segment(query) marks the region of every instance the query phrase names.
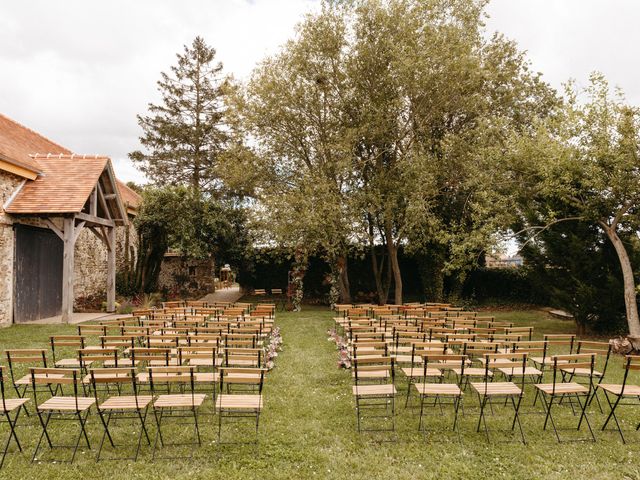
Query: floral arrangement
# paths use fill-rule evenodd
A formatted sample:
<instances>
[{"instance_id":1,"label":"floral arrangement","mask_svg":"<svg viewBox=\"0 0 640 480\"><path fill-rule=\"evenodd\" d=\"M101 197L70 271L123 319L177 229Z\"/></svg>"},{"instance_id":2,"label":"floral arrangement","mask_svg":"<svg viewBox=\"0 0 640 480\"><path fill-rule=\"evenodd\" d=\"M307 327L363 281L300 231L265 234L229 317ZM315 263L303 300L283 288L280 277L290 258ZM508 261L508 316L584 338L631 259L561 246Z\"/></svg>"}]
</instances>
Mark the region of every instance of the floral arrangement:
<instances>
[{"instance_id":1,"label":"floral arrangement","mask_svg":"<svg viewBox=\"0 0 640 480\"><path fill-rule=\"evenodd\" d=\"M335 329L330 329L327 333L329 336L328 341L333 341L336 345L339 352L338 367L340 368L351 369L351 358L349 350L347 341L342 337L338 335Z\"/></svg>"},{"instance_id":2,"label":"floral arrangement","mask_svg":"<svg viewBox=\"0 0 640 480\"><path fill-rule=\"evenodd\" d=\"M279 327L275 327L272 331L267 344L264 348L266 361L266 366L268 370L274 369L275 364L275 358L278 356L278 352L282 350L283 339L282 338Z\"/></svg>"},{"instance_id":3,"label":"floral arrangement","mask_svg":"<svg viewBox=\"0 0 640 480\"><path fill-rule=\"evenodd\" d=\"M304 251L300 248L296 250L295 259L290 276L290 282L288 286L287 294L292 310L297 312L301 311L304 292L303 285L303 280L306 273L308 261Z\"/></svg>"}]
</instances>

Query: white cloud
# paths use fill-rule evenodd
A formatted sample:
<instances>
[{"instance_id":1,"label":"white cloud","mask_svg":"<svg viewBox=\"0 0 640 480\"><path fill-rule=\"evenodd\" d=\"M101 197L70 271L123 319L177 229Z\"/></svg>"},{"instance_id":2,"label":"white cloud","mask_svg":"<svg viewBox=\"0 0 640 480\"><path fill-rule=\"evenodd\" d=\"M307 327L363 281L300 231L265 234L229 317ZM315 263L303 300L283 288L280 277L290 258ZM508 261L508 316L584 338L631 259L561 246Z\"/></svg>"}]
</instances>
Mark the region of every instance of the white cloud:
<instances>
[{"instance_id":1,"label":"white cloud","mask_svg":"<svg viewBox=\"0 0 640 480\"><path fill-rule=\"evenodd\" d=\"M79 153L105 153L113 158L118 175L125 180L139 180L141 176L126 158L127 153L139 147L137 139L140 133L135 116L144 112L149 102L157 101L156 84L160 71L166 71L174 63L175 55L198 34L216 49L226 71L241 79L247 77L254 65L293 35L294 26L306 12L317 9L319 0L135 0L112 0L105 2L82 0L25 0L1 3L0 11L0 111ZM640 30L635 26L640 15L640 1L630 0L494 0L489 7L488 29L502 31L528 51L534 68L543 72L546 79L555 86L573 76L583 84L591 70L599 70L605 73L614 85L622 86L632 104L640 104L640 69L636 50L640 42Z\"/></svg>"}]
</instances>

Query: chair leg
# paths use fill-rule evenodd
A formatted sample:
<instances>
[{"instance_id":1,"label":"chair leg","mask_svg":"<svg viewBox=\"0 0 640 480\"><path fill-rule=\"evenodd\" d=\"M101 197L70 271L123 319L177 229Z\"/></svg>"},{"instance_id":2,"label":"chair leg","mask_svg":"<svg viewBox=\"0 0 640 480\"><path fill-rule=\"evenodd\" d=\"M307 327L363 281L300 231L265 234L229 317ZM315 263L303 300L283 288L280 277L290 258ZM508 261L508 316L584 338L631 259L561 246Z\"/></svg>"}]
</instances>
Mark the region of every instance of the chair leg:
<instances>
[{"instance_id":1,"label":"chair leg","mask_svg":"<svg viewBox=\"0 0 640 480\"><path fill-rule=\"evenodd\" d=\"M80 427L80 431L77 438L71 460L71 465L74 462L81 440L84 436L88 449L91 449L90 444L86 430L86 423L89 413L88 409L83 419L82 412L76 412L76 413Z\"/></svg>"},{"instance_id":2,"label":"chair leg","mask_svg":"<svg viewBox=\"0 0 640 480\"><path fill-rule=\"evenodd\" d=\"M517 422L522 438L523 444L526 444L526 440L524 434L521 422L519 416L519 411L521 404L522 398L521 394L518 398L517 404L514 397L510 397L514 408L514 418L512 426L512 430L514 430L516 422Z\"/></svg>"},{"instance_id":3,"label":"chair leg","mask_svg":"<svg viewBox=\"0 0 640 480\"><path fill-rule=\"evenodd\" d=\"M194 417L194 423L195 431L198 443L201 447L201 439L200 435L196 409L195 407L191 409Z\"/></svg>"},{"instance_id":4,"label":"chair leg","mask_svg":"<svg viewBox=\"0 0 640 480\"><path fill-rule=\"evenodd\" d=\"M97 463L100 459L101 451L103 447L105 438L109 437L108 438L111 446L115 448L115 445L113 441L112 437L108 428L108 426L111 420L112 415L111 411L108 415L106 422L102 412L98 409L99 416L104 427L104 431L99 445L98 452L96 458Z\"/></svg>"},{"instance_id":5,"label":"chair leg","mask_svg":"<svg viewBox=\"0 0 640 480\"><path fill-rule=\"evenodd\" d=\"M586 423L593 441L595 442L596 438L587 415L586 410L588 406L589 394L585 399L583 405L581 401L580 403L580 399L578 396L578 403L582 408L582 412L578 423L577 430L579 431L581 427L582 422L583 418Z\"/></svg>"},{"instance_id":6,"label":"chair leg","mask_svg":"<svg viewBox=\"0 0 640 480\"><path fill-rule=\"evenodd\" d=\"M38 441L34 452L32 458L32 464L35 460L38 452L43 438L46 438L49 448L52 448L52 443L47 431L47 427L50 421L53 412L48 412L45 421L42 417L42 415L38 410L37 412L38 416L43 430L40 436Z\"/></svg>"},{"instance_id":7,"label":"chair leg","mask_svg":"<svg viewBox=\"0 0 640 480\"><path fill-rule=\"evenodd\" d=\"M0 470L4 463L5 458L8 452L12 438L14 439L17 445L20 452L22 452L22 448L17 436L15 429L18 419L20 412L21 408L22 407L18 408L15 416L12 421L9 411L5 413L10 429L10 431L4 448L0 460Z\"/></svg>"},{"instance_id":8,"label":"chair leg","mask_svg":"<svg viewBox=\"0 0 640 480\"><path fill-rule=\"evenodd\" d=\"M609 422L613 418L616 424L619 433L622 440L623 444L626 444L626 441L616 415L615 416L615 411L623 396L617 396L615 403L612 404L611 400L607 391L605 391L605 397L608 403L610 408L610 412L605 421L601 429L603 431L605 430Z\"/></svg>"}]
</instances>

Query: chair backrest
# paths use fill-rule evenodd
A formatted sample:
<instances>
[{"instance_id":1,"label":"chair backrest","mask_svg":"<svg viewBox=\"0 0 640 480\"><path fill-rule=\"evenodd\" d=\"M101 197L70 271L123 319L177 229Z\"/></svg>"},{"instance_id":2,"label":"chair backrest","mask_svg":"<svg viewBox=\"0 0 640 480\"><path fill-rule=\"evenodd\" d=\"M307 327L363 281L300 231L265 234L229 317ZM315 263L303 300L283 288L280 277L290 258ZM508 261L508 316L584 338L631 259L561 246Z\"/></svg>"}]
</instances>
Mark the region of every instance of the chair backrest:
<instances>
[{"instance_id":1,"label":"chair backrest","mask_svg":"<svg viewBox=\"0 0 640 480\"><path fill-rule=\"evenodd\" d=\"M100 337L100 343L103 348L107 348L112 347L120 349L134 348L139 337L135 335L109 335Z\"/></svg>"},{"instance_id":2,"label":"chair backrest","mask_svg":"<svg viewBox=\"0 0 640 480\"><path fill-rule=\"evenodd\" d=\"M476 358L486 358L486 354L497 354L500 345L497 343L475 342L466 342L463 349L462 353L471 359Z\"/></svg>"},{"instance_id":3,"label":"chair backrest","mask_svg":"<svg viewBox=\"0 0 640 480\"><path fill-rule=\"evenodd\" d=\"M56 386L56 396L70 396L65 394L64 390L66 386L71 386L73 391L72 397L76 399L75 403L76 411L80 411L78 403L79 393L82 388L82 378L80 369L54 368L46 368L32 367L30 369L34 403L37 410L40 398L44 391L37 388L39 385Z\"/></svg>"},{"instance_id":4,"label":"chair backrest","mask_svg":"<svg viewBox=\"0 0 640 480\"><path fill-rule=\"evenodd\" d=\"M626 355L624 361L624 374L623 381L621 389L620 396L622 396L628 383L630 373L636 371L640 371L640 356L636 355Z\"/></svg>"},{"instance_id":5,"label":"chair backrest","mask_svg":"<svg viewBox=\"0 0 640 480\"><path fill-rule=\"evenodd\" d=\"M361 341L359 342L354 342L352 345L353 359L357 358L377 356L388 356L388 343L385 341Z\"/></svg>"},{"instance_id":6,"label":"chair backrest","mask_svg":"<svg viewBox=\"0 0 640 480\"><path fill-rule=\"evenodd\" d=\"M391 384L395 383L395 362L394 357L377 355L375 356L360 356L352 358L352 362L354 369L354 378L356 386L359 383L361 375L364 373L374 371L388 370L390 374L386 377L391 380Z\"/></svg>"},{"instance_id":7,"label":"chair backrest","mask_svg":"<svg viewBox=\"0 0 640 480\"><path fill-rule=\"evenodd\" d=\"M113 385L118 386L118 388L126 384L130 384L132 388L132 396L135 396L136 407L140 408L138 396L138 386L136 378L136 369L131 367L124 368L118 367L108 368L93 368L89 369L89 373L93 392L96 399L96 403L99 407L98 394L99 390L98 385Z\"/></svg>"},{"instance_id":8,"label":"chair backrest","mask_svg":"<svg viewBox=\"0 0 640 480\"><path fill-rule=\"evenodd\" d=\"M577 346L576 353L594 353L598 355L597 359L603 358L604 361L601 374L599 380L600 382L604 378L612 351L612 345L608 342L589 341L579 340Z\"/></svg>"},{"instance_id":9,"label":"chair backrest","mask_svg":"<svg viewBox=\"0 0 640 480\"><path fill-rule=\"evenodd\" d=\"M103 336L107 335L107 325L100 324L96 325L77 324L78 336Z\"/></svg>"},{"instance_id":10,"label":"chair backrest","mask_svg":"<svg viewBox=\"0 0 640 480\"><path fill-rule=\"evenodd\" d=\"M483 383L484 381L485 395L489 384L492 380L492 369L508 369L511 373L512 377L512 381L519 381L520 385L520 395L523 395L525 384L528 352L522 352L500 353L488 353L484 355L485 365Z\"/></svg>"},{"instance_id":11,"label":"chair backrest","mask_svg":"<svg viewBox=\"0 0 640 480\"><path fill-rule=\"evenodd\" d=\"M46 368L47 366L47 349L11 349L5 351L5 354L7 361L11 378L14 383L18 380L18 373L13 369L17 366L22 365L29 365L38 364L39 367Z\"/></svg>"},{"instance_id":12,"label":"chair backrest","mask_svg":"<svg viewBox=\"0 0 640 480\"><path fill-rule=\"evenodd\" d=\"M50 337L50 344L54 362L56 361L56 350L62 347L70 347L74 350L85 348L85 337L81 335L57 335ZM75 351L74 354L75 357Z\"/></svg>"},{"instance_id":13,"label":"chair backrest","mask_svg":"<svg viewBox=\"0 0 640 480\"><path fill-rule=\"evenodd\" d=\"M576 335L572 334L548 334L544 336L544 340L548 341L548 347L547 354L550 354L549 349L560 347L568 347L568 354L572 354L576 339Z\"/></svg>"},{"instance_id":14,"label":"chair backrest","mask_svg":"<svg viewBox=\"0 0 640 480\"><path fill-rule=\"evenodd\" d=\"M257 393L261 395L263 387L266 369L262 368L257 369L253 368L227 367L221 367L219 370L219 389L222 393L225 384L230 385L257 386Z\"/></svg>"},{"instance_id":15,"label":"chair backrest","mask_svg":"<svg viewBox=\"0 0 640 480\"><path fill-rule=\"evenodd\" d=\"M515 327L507 327L503 330L506 335L513 334L520 334L521 337L529 340L530 341L532 340L534 327L532 326L519 326Z\"/></svg>"},{"instance_id":16,"label":"chair backrest","mask_svg":"<svg viewBox=\"0 0 640 480\"><path fill-rule=\"evenodd\" d=\"M213 345L208 346L184 346L178 348L178 356L180 364L186 364L192 360L202 360L211 361L211 366L216 367L217 351L218 353L217 346Z\"/></svg>"},{"instance_id":17,"label":"chair backrest","mask_svg":"<svg viewBox=\"0 0 640 480\"><path fill-rule=\"evenodd\" d=\"M229 367L245 367L258 368L262 367L263 357L263 349L241 348L225 348L223 352L224 366Z\"/></svg>"},{"instance_id":18,"label":"chair backrest","mask_svg":"<svg viewBox=\"0 0 640 480\"><path fill-rule=\"evenodd\" d=\"M149 347L135 347L130 350L130 357L134 363L139 362L148 364L152 361L161 362L167 366L169 365L171 356L171 348Z\"/></svg>"},{"instance_id":19,"label":"chair backrest","mask_svg":"<svg viewBox=\"0 0 640 480\"><path fill-rule=\"evenodd\" d=\"M555 355L551 356L551 364L553 372L553 388L552 393L555 394L557 384L562 383L564 379L562 373L562 369L587 369L589 380L589 391L591 392L594 387L593 384L593 375L597 354L595 353L585 353L581 354Z\"/></svg>"},{"instance_id":20,"label":"chair backrest","mask_svg":"<svg viewBox=\"0 0 640 480\"><path fill-rule=\"evenodd\" d=\"M195 394L194 366L163 366L159 367L148 367L149 381L152 392L156 392L159 386L168 387L170 390L170 385L179 385L182 391L186 387L188 388L192 396Z\"/></svg>"},{"instance_id":21,"label":"chair backrest","mask_svg":"<svg viewBox=\"0 0 640 480\"><path fill-rule=\"evenodd\" d=\"M460 386L464 380L464 372L469 360L466 355L443 353L426 352L426 353L422 355L424 363L423 366L423 374L424 378L428 378L427 374L429 366L439 369L459 369L459 375L457 375L457 384Z\"/></svg>"},{"instance_id":22,"label":"chair backrest","mask_svg":"<svg viewBox=\"0 0 640 480\"><path fill-rule=\"evenodd\" d=\"M96 348L89 348L78 349L78 358L81 369L85 370L93 363L103 363L106 361L113 361L115 366L117 366L118 358L118 348L114 347Z\"/></svg>"}]
</instances>

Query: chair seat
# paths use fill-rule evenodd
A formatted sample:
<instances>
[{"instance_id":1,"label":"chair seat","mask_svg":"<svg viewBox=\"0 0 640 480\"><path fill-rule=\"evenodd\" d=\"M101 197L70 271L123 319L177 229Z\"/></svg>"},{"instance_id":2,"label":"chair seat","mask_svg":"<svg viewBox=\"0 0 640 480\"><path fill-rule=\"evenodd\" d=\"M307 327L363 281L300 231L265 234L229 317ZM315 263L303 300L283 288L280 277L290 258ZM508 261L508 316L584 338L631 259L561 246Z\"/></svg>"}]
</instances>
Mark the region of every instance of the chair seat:
<instances>
[{"instance_id":1,"label":"chair seat","mask_svg":"<svg viewBox=\"0 0 640 480\"><path fill-rule=\"evenodd\" d=\"M555 383L555 394L572 394L576 393L579 394L588 393L589 389L583 385L573 382L567 383ZM554 390L554 383L548 383L546 384L535 384L534 386L543 392L547 394L553 394Z\"/></svg>"},{"instance_id":2,"label":"chair seat","mask_svg":"<svg viewBox=\"0 0 640 480\"><path fill-rule=\"evenodd\" d=\"M167 363L163 360L152 360L149 362L149 366L158 366L162 367L163 366L167 366ZM169 358L168 366L178 366L180 365L179 360L178 358Z\"/></svg>"},{"instance_id":3,"label":"chair seat","mask_svg":"<svg viewBox=\"0 0 640 480\"><path fill-rule=\"evenodd\" d=\"M598 387L608 392L618 396L622 395L625 396L640 396L640 386L627 384L624 389L624 392L622 393L622 384L599 384Z\"/></svg>"},{"instance_id":4,"label":"chair seat","mask_svg":"<svg viewBox=\"0 0 640 480\"><path fill-rule=\"evenodd\" d=\"M471 367L467 368L464 368L464 375L471 376L485 376L485 371L489 377L493 377L493 372L490 370L487 373L486 371L485 368L477 367ZM453 371L456 375L460 375L462 372L462 368L452 368L451 371Z\"/></svg>"},{"instance_id":5,"label":"chair seat","mask_svg":"<svg viewBox=\"0 0 640 480\"><path fill-rule=\"evenodd\" d=\"M517 385L512 382L493 382L483 383L471 382L472 388L482 395L521 395L521 389Z\"/></svg>"},{"instance_id":6,"label":"chair seat","mask_svg":"<svg viewBox=\"0 0 640 480\"><path fill-rule=\"evenodd\" d=\"M507 368L503 367L497 369L502 373L507 376L525 376L529 375L531 376L542 375L542 371L534 367L525 367L523 372L522 366L512 368Z\"/></svg>"},{"instance_id":7,"label":"chair seat","mask_svg":"<svg viewBox=\"0 0 640 480\"><path fill-rule=\"evenodd\" d=\"M55 362L55 367L60 368L82 368L78 359L70 358L64 358L66 359L62 359ZM85 367L91 366L93 362L83 362Z\"/></svg>"},{"instance_id":8,"label":"chair seat","mask_svg":"<svg viewBox=\"0 0 640 480\"><path fill-rule=\"evenodd\" d=\"M107 399L106 401L99 405L99 408L103 410L133 410L142 409L148 406L148 405L153 399L153 397L149 395L138 395L136 404L136 396L114 396Z\"/></svg>"},{"instance_id":9,"label":"chair seat","mask_svg":"<svg viewBox=\"0 0 640 480\"><path fill-rule=\"evenodd\" d=\"M560 369L564 372L571 374L575 376L587 376L587 377L591 375L591 368L578 368L564 367ZM592 375L595 377L602 377L602 373L594 370Z\"/></svg>"},{"instance_id":10,"label":"chair seat","mask_svg":"<svg viewBox=\"0 0 640 480\"><path fill-rule=\"evenodd\" d=\"M30 400L26 398L12 398L4 400L4 405L0 401L0 407L4 413L11 412L19 408Z\"/></svg>"},{"instance_id":11,"label":"chair seat","mask_svg":"<svg viewBox=\"0 0 640 480\"><path fill-rule=\"evenodd\" d=\"M457 384L441 383L418 383L413 384L420 395L450 396L461 396L462 392Z\"/></svg>"},{"instance_id":12,"label":"chair seat","mask_svg":"<svg viewBox=\"0 0 640 480\"><path fill-rule=\"evenodd\" d=\"M167 394L165 395L160 395L154 403L154 408L162 408L199 407L204 401L207 395L203 394Z\"/></svg>"},{"instance_id":13,"label":"chair seat","mask_svg":"<svg viewBox=\"0 0 640 480\"><path fill-rule=\"evenodd\" d=\"M401 369L405 376L412 378L419 378L424 376L424 368L420 367L406 367ZM442 371L435 368L427 368L426 376L431 377L438 377L442 376Z\"/></svg>"},{"instance_id":14,"label":"chair seat","mask_svg":"<svg viewBox=\"0 0 640 480\"><path fill-rule=\"evenodd\" d=\"M263 406L263 397L259 394L221 394L217 396L216 407L219 411L221 409L230 410L251 410L260 411Z\"/></svg>"},{"instance_id":15,"label":"chair seat","mask_svg":"<svg viewBox=\"0 0 640 480\"><path fill-rule=\"evenodd\" d=\"M384 384L382 385L354 385L352 388L353 395L360 396L389 396L397 394L394 384Z\"/></svg>"},{"instance_id":16,"label":"chair seat","mask_svg":"<svg viewBox=\"0 0 640 480\"><path fill-rule=\"evenodd\" d=\"M95 398L85 397L81 397L65 396L54 396L38 406L38 410L43 411L54 411L58 410L63 411L75 411L76 407L80 411L84 411L90 408L95 402Z\"/></svg>"}]
</instances>

